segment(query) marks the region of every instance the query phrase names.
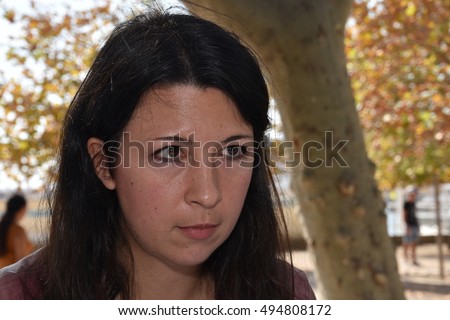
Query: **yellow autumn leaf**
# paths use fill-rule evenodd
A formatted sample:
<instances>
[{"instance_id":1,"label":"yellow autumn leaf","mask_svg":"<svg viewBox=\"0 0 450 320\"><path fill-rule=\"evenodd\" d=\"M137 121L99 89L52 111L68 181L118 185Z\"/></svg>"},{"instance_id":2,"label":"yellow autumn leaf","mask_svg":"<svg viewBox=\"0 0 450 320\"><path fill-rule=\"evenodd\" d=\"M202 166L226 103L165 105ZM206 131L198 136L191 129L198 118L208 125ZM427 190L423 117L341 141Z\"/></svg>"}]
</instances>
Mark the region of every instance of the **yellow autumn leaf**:
<instances>
[{"instance_id":1,"label":"yellow autumn leaf","mask_svg":"<svg viewBox=\"0 0 450 320\"><path fill-rule=\"evenodd\" d=\"M407 7L406 12L407 16L414 16L417 10L417 8L413 2L409 2Z\"/></svg>"},{"instance_id":2,"label":"yellow autumn leaf","mask_svg":"<svg viewBox=\"0 0 450 320\"><path fill-rule=\"evenodd\" d=\"M443 102L443 98L442 95L438 94L434 94L432 97L432 101L437 104L439 104L439 103Z\"/></svg>"},{"instance_id":3,"label":"yellow autumn leaf","mask_svg":"<svg viewBox=\"0 0 450 320\"><path fill-rule=\"evenodd\" d=\"M52 83L45 83L43 87L45 88L43 89L50 92L54 92L58 91L58 86L56 84Z\"/></svg>"},{"instance_id":4,"label":"yellow autumn leaf","mask_svg":"<svg viewBox=\"0 0 450 320\"><path fill-rule=\"evenodd\" d=\"M4 15L4 16L9 22L13 23L15 20L15 12L12 10L8 10Z\"/></svg>"}]
</instances>

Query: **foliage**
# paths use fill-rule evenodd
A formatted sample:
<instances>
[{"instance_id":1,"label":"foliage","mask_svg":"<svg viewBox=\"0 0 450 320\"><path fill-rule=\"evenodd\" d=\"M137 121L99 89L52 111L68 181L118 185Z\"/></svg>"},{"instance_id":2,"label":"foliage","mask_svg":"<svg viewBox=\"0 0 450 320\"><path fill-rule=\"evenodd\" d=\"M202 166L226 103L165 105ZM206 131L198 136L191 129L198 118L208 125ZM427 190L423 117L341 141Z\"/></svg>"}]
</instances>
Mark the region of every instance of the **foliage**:
<instances>
[{"instance_id":1,"label":"foliage","mask_svg":"<svg viewBox=\"0 0 450 320\"><path fill-rule=\"evenodd\" d=\"M8 175L20 182L41 171L51 163L58 142L61 124L67 107L73 97L92 61L101 38L117 22L118 18L109 1L88 9L75 11L67 7L65 15L41 6L33 1L29 3L34 14L21 14L9 8L0 8L2 14L12 27L19 27L22 32L10 37L6 54L9 66L13 65L13 75L0 74L0 159Z\"/></svg>"},{"instance_id":2,"label":"foliage","mask_svg":"<svg viewBox=\"0 0 450 320\"><path fill-rule=\"evenodd\" d=\"M450 71L449 63L450 27L450 0L375 0L373 1L354 1L353 19L347 29L346 42L349 70L362 125L365 131L368 153L377 166L376 176L382 187L390 187L400 184L420 184L430 182L434 174L444 181L450 180L450 168L448 160L450 156Z\"/></svg>"},{"instance_id":3,"label":"foliage","mask_svg":"<svg viewBox=\"0 0 450 320\"><path fill-rule=\"evenodd\" d=\"M362 125L365 130L369 155L377 165L377 177L383 187L401 184L426 182L434 173L447 182L450 178L450 168L447 160L450 156L450 98L449 37L450 4L448 0L373 0L369 1L354 1L353 21L347 29L346 42L349 68ZM100 41L118 20L118 14L109 1L85 10L67 9L65 15L51 10L32 1L33 14L21 14L10 8L0 7L0 14L13 26L21 26L21 32L13 37L8 45L7 58L9 63L14 65L14 76L0 73L0 161L9 175L17 180L24 180L48 167L54 155L64 113L92 61Z\"/></svg>"}]
</instances>

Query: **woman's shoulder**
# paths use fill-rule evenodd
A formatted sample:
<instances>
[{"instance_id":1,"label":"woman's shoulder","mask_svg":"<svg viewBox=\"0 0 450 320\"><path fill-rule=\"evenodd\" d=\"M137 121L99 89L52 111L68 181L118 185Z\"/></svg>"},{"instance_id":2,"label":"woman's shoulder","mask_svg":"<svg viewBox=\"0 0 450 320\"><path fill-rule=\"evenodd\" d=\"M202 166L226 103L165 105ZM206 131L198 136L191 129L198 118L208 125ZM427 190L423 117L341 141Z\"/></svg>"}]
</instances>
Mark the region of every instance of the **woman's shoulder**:
<instances>
[{"instance_id":1,"label":"woman's shoulder","mask_svg":"<svg viewBox=\"0 0 450 320\"><path fill-rule=\"evenodd\" d=\"M28 300L33 299L42 299L42 289L41 280L43 271L43 267L39 263L38 259L42 250L38 250L32 254L22 259L16 263L0 270L0 299L24 299Z\"/></svg>"},{"instance_id":2,"label":"woman's shoulder","mask_svg":"<svg viewBox=\"0 0 450 320\"><path fill-rule=\"evenodd\" d=\"M294 300L315 300L316 297L305 272L297 268L288 262L284 260L279 260L279 266L282 271L283 277L286 277L286 284L290 287L294 284Z\"/></svg>"},{"instance_id":3,"label":"woman's shoulder","mask_svg":"<svg viewBox=\"0 0 450 320\"><path fill-rule=\"evenodd\" d=\"M314 300L317 298L316 297L308 279L304 271L301 270L294 267L293 266L294 276L294 298L297 300Z\"/></svg>"},{"instance_id":4,"label":"woman's shoulder","mask_svg":"<svg viewBox=\"0 0 450 320\"><path fill-rule=\"evenodd\" d=\"M21 226L15 223L9 227L8 233L8 237L12 238L12 240L16 238L21 238L25 236L26 236L26 232L24 228Z\"/></svg>"}]
</instances>

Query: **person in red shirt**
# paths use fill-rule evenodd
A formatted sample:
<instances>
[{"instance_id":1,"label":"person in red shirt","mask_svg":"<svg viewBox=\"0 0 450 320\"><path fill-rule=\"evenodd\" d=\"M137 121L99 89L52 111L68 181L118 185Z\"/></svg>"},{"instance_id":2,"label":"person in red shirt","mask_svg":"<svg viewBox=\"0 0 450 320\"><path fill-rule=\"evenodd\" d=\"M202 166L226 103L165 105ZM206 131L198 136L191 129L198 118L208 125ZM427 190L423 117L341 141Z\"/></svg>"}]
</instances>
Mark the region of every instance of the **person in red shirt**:
<instances>
[{"instance_id":1,"label":"person in red shirt","mask_svg":"<svg viewBox=\"0 0 450 320\"><path fill-rule=\"evenodd\" d=\"M192 15L154 12L138 15L118 25L102 47L68 110L63 126L55 187L50 199L51 225L48 244L35 254L0 272L0 298L91 299L314 299L315 295L304 273L290 264L285 224L268 163L263 137L270 124L268 115L269 101L268 88L255 54L235 35L211 22Z\"/></svg>"}]
</instances>

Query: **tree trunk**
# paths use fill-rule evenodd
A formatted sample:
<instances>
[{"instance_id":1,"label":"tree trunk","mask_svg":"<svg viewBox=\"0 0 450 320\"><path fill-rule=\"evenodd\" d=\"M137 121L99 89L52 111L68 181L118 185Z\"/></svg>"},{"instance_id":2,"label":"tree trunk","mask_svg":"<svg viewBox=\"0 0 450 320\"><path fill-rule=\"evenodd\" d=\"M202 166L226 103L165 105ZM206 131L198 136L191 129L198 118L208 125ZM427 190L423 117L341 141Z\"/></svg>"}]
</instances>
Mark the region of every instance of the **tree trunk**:
<instances>
[{"instance_id":1,"label":"tree trunk","mask_svg":"<svg viewBox=\"0 0 450 320\"><path fill-rule=\"evenodd\" d=\"M404 293L398 273L393 246L388 236L382 199L373 177L374 169L367 156L346 68L344 45L344 27L352 4L351 0L245 0L194 0L184 2L190 10L231 29L251 42L269 69L269 74L273 81L272 90L280 110L285 134L292 143L292 150L298 161L287 165L293 166L293 187L299 199L307 231L307 241L315 259L323 297L327 299L404 299ZM201 6L214 10L205 10Z\"/></svg>"},{"instance_id":2,"label":"tree trunk","mask_svg":"<svg viewBox=\"0 0 450 320\"><path fill-rule=\"evenodd\" d=\"M442 235L442 223L440 211L440 182L438 176L434 175L433 179L433 183L435 200L435 210L436 218L437 232L436 241L438 250L439 268L439 274L441 279L445 279L444 264L444 256L442 246L443 246Z\"/></svg>"}]
</instances>

